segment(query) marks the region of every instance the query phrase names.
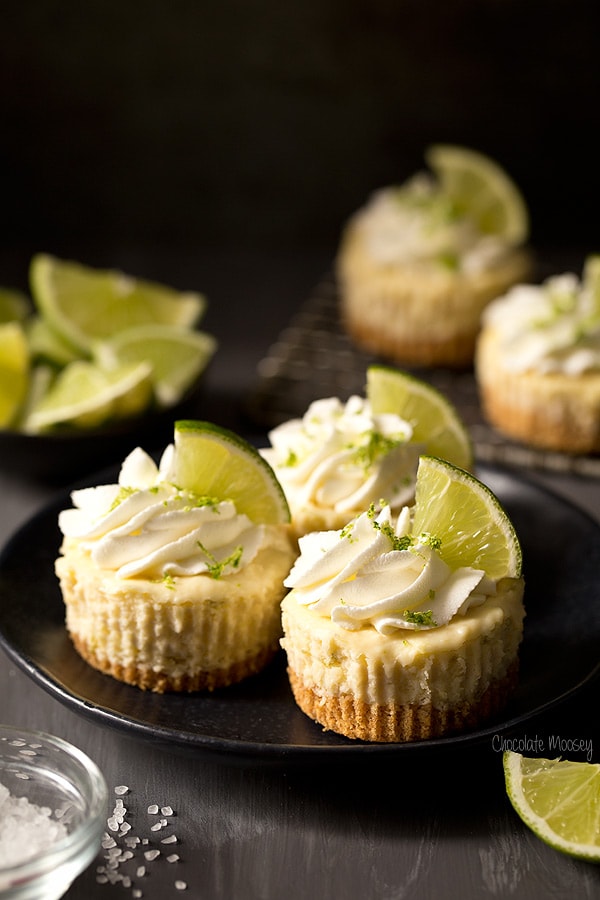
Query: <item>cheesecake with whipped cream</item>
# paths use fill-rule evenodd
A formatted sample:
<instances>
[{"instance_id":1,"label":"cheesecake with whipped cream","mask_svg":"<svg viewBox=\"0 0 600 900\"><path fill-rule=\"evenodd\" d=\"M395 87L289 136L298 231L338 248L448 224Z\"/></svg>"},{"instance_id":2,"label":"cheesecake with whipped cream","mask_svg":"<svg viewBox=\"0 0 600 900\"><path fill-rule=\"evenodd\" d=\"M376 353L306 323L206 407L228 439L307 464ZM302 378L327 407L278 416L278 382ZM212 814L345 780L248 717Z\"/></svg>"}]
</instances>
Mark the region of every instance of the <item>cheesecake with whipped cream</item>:
<instances>
[{"instance_id":1,"label":"cheesecake with whipped cream","mask_svg":"<svg viewBox=\"0 0 600 900\"><path fill-rule=\"evenodd\" d=\"M531 263L527 252L496 235L483 234L471 219L456 215L432 178L420 172L400 187L386 187L375 192L363 207L354 214L344 228L336 261L336 274L339 288L341 320L347 332L359 347L403 365L464 367L471 365L482 311L489 302L528 274Z\"/></svg>"},{"instance_id":2,"label":"cheesecake with whipped cream","mask_svg":"<svg viewBox=\"0 0 600 900\"><path fill-rule=\"evenodd\" d=\"M574 454L592 454L600 452L600 300L596 280L585 273L582 280L572 272L550 277L541 284L520 284L493 302L485 312L476 351L475 370L483 411L489 422L501 433L524 444L537 448Z\"/></svg>"},{"instance_id":3,"label":"cheesecake with whipped cream","mask_svg":"<svg viewBox=\"0 0 600 900\"><path fill-rule=\"evenodd\" d=\"M55 565L65 605L67 630L78 652L93 667L121 681L156 692L210 690L235 683L261 670L278 651L281 633L280 602L286 591L282 583L298 553L287 525L255 524L229 500L217 500L181 490L172 481L173 445L167 447L158 465L139 447L123 462L117 483L76 490L72 493L73 506L59 513L59 525L63 536L60 554Z\"/></svg>"},{"instance_id":4,"label":"cheesecake with whipped cream","mask_svg":"<svg viewBox=\"0 0 600 900\"><path fill-rule=\"evenodd\" d=\"M484 571L467 566L451 570L436 551L436 543L427 534L414 539L410 534L410 512L406 507L395 521L389 506L364 512L341 530L306 535L299 540L300 554L285 583L291 590L281 605L290 684L297 705L321 726L350 738L381 742L405 742L439 737L477 727L501 710L516 687L524 616L522 577L492 581Z\"/></svg>"},{"instance_id":5,"label":"cheesecake with whipped cream","mask_svg":"<svg viewBox=\"0 0 600 900\"><path fill-rule=\"evenodd\" d=\"M413 500L419 454L423 452L423 444L414 440L412 424L393 413L374 414L367 399L353 394L346 402L334 397L312 402L302 417L289 420L269 432L270 446L259 451L275 472L284 491L290 508L294 533L298 536L313 531L329 530L343 527L351 518L385 497L393 509L397 510Z\"/></svg>"}]
</instances>

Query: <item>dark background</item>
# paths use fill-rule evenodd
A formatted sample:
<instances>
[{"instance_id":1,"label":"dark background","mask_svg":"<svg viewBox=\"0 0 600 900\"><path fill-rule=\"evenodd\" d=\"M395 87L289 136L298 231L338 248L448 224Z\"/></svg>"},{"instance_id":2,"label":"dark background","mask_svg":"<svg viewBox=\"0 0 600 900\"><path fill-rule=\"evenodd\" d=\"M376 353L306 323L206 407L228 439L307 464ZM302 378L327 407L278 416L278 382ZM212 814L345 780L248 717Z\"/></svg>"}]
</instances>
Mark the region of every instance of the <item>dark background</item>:
<instances>
[{"instance_id":1,"label":"dark background","mask_svg":"<svg viewBox=\"0 0 600 900\"><path fill-rule=\"evenodd\" d=\"M531 210L534 245L577 248L583 253L600 250L597 221L600 193L598 114L600 94L600 19L596 0L286 0L147 0L25 1L3 5L0 14L0 237L1 281L21 279L32 252L46 250L102 264L119 264L127 258L124 248L138 247L137 263L152 274L157 253L176 252L183 257L232 246L277 254L316 247L333 256L343 220L378 186L403 180L422 165L424 148L431 142L456 142L480 149L499 160L520 184Z\"/></svg>"}]
</instances>

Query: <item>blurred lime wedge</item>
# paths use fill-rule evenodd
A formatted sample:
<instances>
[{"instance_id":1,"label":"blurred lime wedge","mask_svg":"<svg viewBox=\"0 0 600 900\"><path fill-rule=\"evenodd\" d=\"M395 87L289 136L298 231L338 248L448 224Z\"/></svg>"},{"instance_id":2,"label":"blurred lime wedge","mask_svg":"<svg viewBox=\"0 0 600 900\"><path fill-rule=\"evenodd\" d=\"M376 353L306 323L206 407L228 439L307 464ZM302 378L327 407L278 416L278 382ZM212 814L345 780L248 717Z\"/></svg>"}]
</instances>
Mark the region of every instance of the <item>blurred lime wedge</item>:
<instances>
[{"instance_id":1,"label":"blurred lime wedge","mask_svg":"<svg viewBox=\"0 0 600 900\"><path fill-rule=\"evenodd\" d=\"M59 367L66 365L79 357L77 351L56 332L48 323L46 319L39 315L35 315L30 318L28 325L28 336L32 358L44 359Z\"/></svg>"},{"instance_id":2,"label":"blurred lime wedge","mask_svg":"<svg viewBox=\"0 0 600 900\"><path fill-rule=\"evenodd\" d=\"M116 333L135 326L150 323L191 327L198 321L205 308L205 297L196 293L181 293L169 287L129 276L117 271L96 269L74 262L61 260L46 254L38 254L31 260L30 279L33 299L39 311L61 338L83 354L90 354L94 341L110 339Z\"/></svg>"},{"instance_id":3,"label":"blurred lime wedge","mask_svg":"<svg viewBox=\"0 0 600 900\"><path fill-rule=\"evenodd\" d=\"M600 863L600 765L583 762L574 762L558 759L529 758L512 751L505 751L503 758L506 790L513 807L524 822L543 841L554 848L572 856Z\"/></svg>"},{"instance_id":4,"label":"blurred lime wedge","mask_svg":"<svg viewBox=\"0 0 600 900\"><path fill-rule=\"evenodd\" d=\"M61 370L47 391L30 410L24 422L24 430L35 433L61 426L80 428L96 428L112 418L121 418L140 413L148 406L152 392L150 363L130 364L108 371L86 360L76 360Z\"/></svg>"},{"instance_id":5,"label":"blurred lime wedge","mask_svg":"<svg viewBox=\"0 0 600 900\"><path fill-rule=\"evenodd\" d=\"M13 288L0 287L0 323L15 321L23 321L27 315L30 309L30 304L28 298L21 292Z\"/></svg>"},{"instance_id":6,"label":"blurred lime wedge","mask_svg":"<svg viewBox=\"0 0 600 900\"><path fill-rule=\"evenodd\" d=\"M0 427L10 426L16 418L27 394L29 370L29 351L25 332L20 322L12 321L0 325Z\"/></svg>"},{"instance_id":7,"label":"blurred lime wedge","mask_svg":"<svg viewBox=\"0 0 600 900\"><path fill-rule=\"evenodd\" d=\"M436 175L443 191L452 201L458 212L473 219L483 234L496 235L513 244L521 244L527 239L529 231L529 219L527 209L520 191L506 172L495 162L483 154L463 147L450 145L434 145L427 150L426 156L428 164Z\"/></svg>"},{"instance_id":8,"label":"blurred lime wedge","mask_svg":"<svg viewBox=\"0 0 600 900\"><path fill-rule=\"evenodd\" d=\"M162 407L172 406L179 401L205 368L216 349L216 341L214 337L203 332L184 329L176 326L146 324L120 332L107 341L94 346L94 356L105 367L148 361L152 368L152 379L157 402Z\"/></svg>"},{"instance_id":9,"label":"blurred lime wedge","mask_svg":"<svg viewBox=\"0 0 600 900\"><path fill-rule=\"evenodd\" d=\"M498 499L489 488L468 472L458 468L443 460L425 456L420 459L417 475L412 530L414 534L428 533L441 541L439 554L453 570L463 565L483 569L490 578L498 580L504 577L520 577L523 557L515 529Z\"/></svg>"},{"instance_id":10,"label":"blurred lime wedge","mask_svg":"<svg viewBox=\"0 0 600 900\"><path fill-rule=\"evenodd\" d=\"M367 397L375 414L394 413L410 423L413 429L413 440L424 444L426 454L443 458L462 468L470 468L473 463L473 452L469 434L452 404L434 387L400 370L385 366L375 365L367 368Z\"/></svg>"},{"instance_id":11,"label":"blurred lime wedge","mask_svg":"<svg viewBox=\"0 0 600 900\"><path fill-rule=\"evenodd\" d=\"M238 512L246 514L253 522L272 524L289 522L289 508L283 491L272 469L253 446L232 432L210 423L192 420L182 420L175 423L175 483L182 488L200 495L233 501Z\"/></svg>"}]
</instances>

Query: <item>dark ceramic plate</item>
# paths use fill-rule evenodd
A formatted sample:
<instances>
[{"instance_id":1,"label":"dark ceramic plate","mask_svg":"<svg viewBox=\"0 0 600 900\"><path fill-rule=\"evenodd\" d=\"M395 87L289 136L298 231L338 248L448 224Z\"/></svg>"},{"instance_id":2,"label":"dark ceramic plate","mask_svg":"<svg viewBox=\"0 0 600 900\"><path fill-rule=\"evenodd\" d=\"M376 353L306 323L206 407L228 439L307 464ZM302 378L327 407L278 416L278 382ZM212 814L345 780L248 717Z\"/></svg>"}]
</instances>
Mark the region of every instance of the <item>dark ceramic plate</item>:
<instances>
[{"instance_id":1,"label":"dark ceramic plate","mask_svg":"<svg viewBox=\"0 0 600 900\"><path fill-rule=\"evenodd\" d=\"M16 533L0 554L0 640L8 654L32 679L71 708L98 723L104 723L153 740L190 747L199 752L241 760L340 761L362 755L381 757L410 753L426 748L461 747L514 729L571 696L598 672L600 637L600 526L579 509L526 479L493 467L481 466L479 474L503 502L521 538L525 565L527 615L521 658L520 685L502 717L479 730L447 738L404 744L374 744L352 741L323 730L296 708L288 685L283 653L262 673L240 685L208 694L185 695L154 695L120 683L91 669L75 652L65 631L63 604L52 566L60 543L56 514L70 503L67 491ZM96 477L91 483L113 480L117 472L111 471Z\"/></svg>"}]
</instances>

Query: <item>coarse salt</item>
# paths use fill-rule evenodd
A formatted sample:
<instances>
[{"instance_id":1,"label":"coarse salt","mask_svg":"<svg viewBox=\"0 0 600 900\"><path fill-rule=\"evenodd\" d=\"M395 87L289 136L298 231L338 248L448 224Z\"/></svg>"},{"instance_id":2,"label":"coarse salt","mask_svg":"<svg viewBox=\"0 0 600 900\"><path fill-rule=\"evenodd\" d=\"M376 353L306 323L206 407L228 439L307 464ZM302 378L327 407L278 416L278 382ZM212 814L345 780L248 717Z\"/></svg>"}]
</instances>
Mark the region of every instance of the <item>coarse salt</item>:
<instances>
[{"instance_id":1,"label":"coarse salt","mask_svg":"<svg viewBox=\"0 0 600 900\"><path fill-rule=\"evenodd\" d=\"M7 787L0 783L0 866L4 867L20 863L39 854L58 841L67 836L68 831L64 824L51 818L51 809L33 804L25 797L14 797Z\"/></svg>"}]
</instances>

